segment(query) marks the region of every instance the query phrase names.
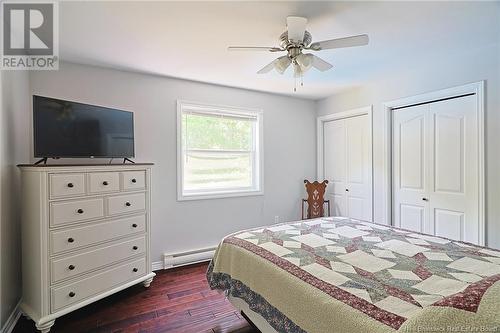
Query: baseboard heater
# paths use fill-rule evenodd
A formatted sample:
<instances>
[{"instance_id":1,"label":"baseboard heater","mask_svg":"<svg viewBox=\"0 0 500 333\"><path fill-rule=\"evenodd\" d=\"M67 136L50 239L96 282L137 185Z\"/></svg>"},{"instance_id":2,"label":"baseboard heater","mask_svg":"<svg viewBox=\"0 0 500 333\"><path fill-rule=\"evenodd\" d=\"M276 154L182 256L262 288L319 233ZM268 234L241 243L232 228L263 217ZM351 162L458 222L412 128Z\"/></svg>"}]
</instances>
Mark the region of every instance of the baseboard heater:
<instances>
[{"instance_id":1,"label":"baseboard heater","mask_svg":"<svg viewBox=\"0 0 500 333\"><path fill-rule=\"evenodd\" d=\"M177 253L164 254L163 259L164 269L166 269L183 266L196 263L207 261L213 258L216 248L217 247L211 247L207 248Z\"/></svg>"}]
</instances>

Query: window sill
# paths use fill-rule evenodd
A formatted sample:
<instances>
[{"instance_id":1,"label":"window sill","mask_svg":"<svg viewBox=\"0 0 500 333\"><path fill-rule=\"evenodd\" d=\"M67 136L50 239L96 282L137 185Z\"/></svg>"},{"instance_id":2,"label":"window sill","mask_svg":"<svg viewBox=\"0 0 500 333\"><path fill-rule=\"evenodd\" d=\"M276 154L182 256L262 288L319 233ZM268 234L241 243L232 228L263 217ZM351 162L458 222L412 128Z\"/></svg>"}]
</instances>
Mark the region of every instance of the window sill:
<instances>
[{"instance_id":1,"label":"window sill","mask_svg":"<svg viewBox=\"0 0 500 333\"><path fill-rule=\"evenodd\" d=\"M257 196L261 196L265 193L261 190L244 190L246 191L241 191L219 192L215 192L200 194L178 194L177 201L188 201L199 200L216 199L231 198L236 197Z\"/></svg>"}]
</instances>

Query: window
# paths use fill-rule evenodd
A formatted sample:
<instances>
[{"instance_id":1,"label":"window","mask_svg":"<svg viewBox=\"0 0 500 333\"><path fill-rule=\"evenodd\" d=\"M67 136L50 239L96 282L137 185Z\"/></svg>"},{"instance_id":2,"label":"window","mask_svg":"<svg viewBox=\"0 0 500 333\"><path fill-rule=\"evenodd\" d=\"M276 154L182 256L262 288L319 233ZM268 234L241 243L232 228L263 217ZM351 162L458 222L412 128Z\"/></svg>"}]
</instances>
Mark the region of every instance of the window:
<instances>
[{"instance_id":1,"label":"window","mask_svg":"<svg viewBox=\"0 0 500 333\"><path fill-rule=\"evenodd\" d=\"M178 200L188 200L262 194L262 112L258 110L204 105L182 101L178 101Z\"/></svg>"}]
</instances>

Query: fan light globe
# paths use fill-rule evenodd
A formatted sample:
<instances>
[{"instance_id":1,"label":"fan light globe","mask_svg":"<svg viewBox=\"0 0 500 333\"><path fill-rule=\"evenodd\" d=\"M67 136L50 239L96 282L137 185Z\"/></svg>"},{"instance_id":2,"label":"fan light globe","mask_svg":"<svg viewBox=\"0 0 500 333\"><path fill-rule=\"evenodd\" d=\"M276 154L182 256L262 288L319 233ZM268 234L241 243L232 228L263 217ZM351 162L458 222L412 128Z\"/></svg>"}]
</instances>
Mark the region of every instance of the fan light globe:
<instances>
[{"instance_id":1,"label":"fan light globe","mask_svg":"<svg viewBox=\"0 0 500 333\"><path fill-rule=\"evenodd\" d=\"M304 72L304 71L298 63L294 63L293 67L294 69L294 77L297 78L301 78L303 76Z\"/></svg>"},{"instance_id":2,"label":"fan light globe","mask_svg":"<svg viewBox=\"0 0 500 333\"><path fill-rule=\"evenodd\" d=\"M301 72L304 73L306 72L312 67L313 63L314 56L311 54L299 54L295 59L298 65L299 67L300 65Z\"/></svg>"},{"instance_id":3,"label":"fan light globe","mask_svg":"<svg viewBox=\"0 0 500 333\"><path fill-rule=\"evenodd\" d=\"M282 56L275 61L274 67L278 73L283 74L289 66L290 66L291 62L290 58L287 56Z\"/></svg>"}]
</instances>

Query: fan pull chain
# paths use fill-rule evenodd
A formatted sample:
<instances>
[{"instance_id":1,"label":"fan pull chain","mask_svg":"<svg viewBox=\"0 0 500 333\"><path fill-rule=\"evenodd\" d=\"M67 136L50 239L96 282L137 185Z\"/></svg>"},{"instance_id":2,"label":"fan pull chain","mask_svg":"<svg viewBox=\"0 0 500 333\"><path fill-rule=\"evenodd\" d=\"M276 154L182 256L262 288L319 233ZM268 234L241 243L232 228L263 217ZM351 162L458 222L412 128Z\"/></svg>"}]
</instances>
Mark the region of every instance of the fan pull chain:
<instances>
[{"instance_id":1,"label":"fan pull chain","mask_svg":"<svg viewBox=\"0 0 500 333\"><path fill-rule=\"evenodd\" d=\"M299 78L298 77L294 77L294 87L293 91L296 92L297 90L297 83ZM304 77L302 73L300 76L300 86L303 87L304 85L303 79Z\"/></svg>"}]
</instances>

